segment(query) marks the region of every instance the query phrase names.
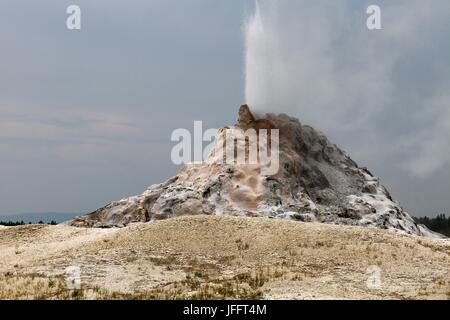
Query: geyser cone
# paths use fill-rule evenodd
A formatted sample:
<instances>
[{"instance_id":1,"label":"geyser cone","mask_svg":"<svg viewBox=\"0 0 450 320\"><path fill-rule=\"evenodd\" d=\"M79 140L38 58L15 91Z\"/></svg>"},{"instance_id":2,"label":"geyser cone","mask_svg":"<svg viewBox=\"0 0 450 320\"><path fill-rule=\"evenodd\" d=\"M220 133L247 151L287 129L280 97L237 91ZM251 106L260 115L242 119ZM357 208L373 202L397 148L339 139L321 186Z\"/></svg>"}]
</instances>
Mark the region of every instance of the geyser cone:
<instances>
[{"instance_id":1,"label":"geyser cone","mask_svg":"<svg viewBox=\"0 0 450 320\"><path fill-rule=\"evenodd\" d=\"M240 107L237 125L226 128L248 130L279 129L279 170L272 175L262 174L261 165L226 164L211 156L205 164L187 165L176 176L161 184L151 186L143 194L114 202L90 214L76 218L69 222L70 225L88 227L111 227L124 226L133 222L144 222L186 215L219 215L252 216L289 219L302 221L364 226L388 229L404 233L434 237L440 237L424 227L417 225L409 215L393 200L384 186L365 168L359 168L355 162L340 149L329 141L325 135L309 126L302 125L297 119L284 115L269 114L259 119L255 118L247 105ZM216 140L216 145L210 155L216 154L222 146L226 129L220 130ZM245 135L242 141L237 141L237 145L244 149L247 141Z\"/></svg>"}]
</instances>

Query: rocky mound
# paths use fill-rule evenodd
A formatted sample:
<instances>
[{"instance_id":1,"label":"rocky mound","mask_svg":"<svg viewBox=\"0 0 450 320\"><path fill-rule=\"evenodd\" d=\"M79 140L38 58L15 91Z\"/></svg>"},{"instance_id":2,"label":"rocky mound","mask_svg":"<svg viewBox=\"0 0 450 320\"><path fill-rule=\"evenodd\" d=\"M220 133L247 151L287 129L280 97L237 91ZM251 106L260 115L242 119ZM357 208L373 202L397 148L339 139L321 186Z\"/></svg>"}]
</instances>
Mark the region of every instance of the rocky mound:
<instances>
[{"instance_id":1,"label":"rocky mound","mask_svg":"<svg viewBox=\"0 0 450 320\"><path fill-rule=\"evenodd\" d=\"M161 184L151 186L142 194L111 203L96 211L68 222L71 226L90 227L122 227L134 222L144 222L186 215L214 215L259 216L291 219L300 221L363 226L394 230L410 234L434 237L440 237L424 227L416 224L413 220L390 195L386 188L365 168L361 168L347 155L335 145L331 143L324 134L308 126L303 125L296 119L283 114L279 115L269 114L260 119L256 119L245 104L240 108L238 124L221 129L216 138L214 147L205 163L186 165L176 176ZM223 149L228 129L254 129L259 137L262 130L279 129L279 168L275 174L264 174L266 164L259 163L251 164L223 163ZM236 137L235 149L243 149L248 161L248 137Z\"/></svg>"}]
</instances>

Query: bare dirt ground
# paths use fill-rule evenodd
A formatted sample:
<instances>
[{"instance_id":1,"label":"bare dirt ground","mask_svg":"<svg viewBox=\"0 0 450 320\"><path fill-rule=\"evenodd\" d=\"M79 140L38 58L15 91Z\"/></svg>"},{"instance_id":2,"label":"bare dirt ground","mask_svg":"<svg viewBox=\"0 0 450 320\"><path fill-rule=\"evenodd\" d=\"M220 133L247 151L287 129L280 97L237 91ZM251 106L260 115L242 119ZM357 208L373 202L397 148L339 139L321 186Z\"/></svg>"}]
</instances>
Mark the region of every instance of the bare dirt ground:
<instances>
[{"instance_id":1,"label":"bare dirt ground","mask_svg":"<svg viewBox=\"0 0 450 320\"><path fill-rule=\"evenodd\" d=\"M450 241L429 239L395 234L388 231L372 229L254 218L191 216L134 225L121 229L90 229L40 225L0 228L0 299L237 299L450 299ZM77 267L81 272L81 289L68 288L66 273L67 267Z\"/></svg>"}]
</instances>

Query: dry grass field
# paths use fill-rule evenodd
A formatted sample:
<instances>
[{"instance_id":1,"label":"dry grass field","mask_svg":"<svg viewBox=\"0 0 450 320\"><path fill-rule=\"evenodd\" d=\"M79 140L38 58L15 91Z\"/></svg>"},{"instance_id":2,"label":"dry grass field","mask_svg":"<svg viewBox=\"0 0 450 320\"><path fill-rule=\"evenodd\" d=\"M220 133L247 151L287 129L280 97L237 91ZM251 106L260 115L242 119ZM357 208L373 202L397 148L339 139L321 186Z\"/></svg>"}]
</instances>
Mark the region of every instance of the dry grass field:
<instances>
[{"instance_id":1,"label":"dry grass field","mask_svg":"<svg viewBox=\"0 0 450 320\"><path fill-rule=\"evenodd\" d=\"M33 225L16 227L0 228L0 299L381 299L450 299L450 242L396 234L382 230L255 218L192 216L129 226L122 229L87 229L62 226ZM79 268L81 276L81 288L67 286L67 267ZM378 286L368 286L367 281L374 275L367 272L374 266L378 268L381 281Z\"/></svg>"}]
</instances>

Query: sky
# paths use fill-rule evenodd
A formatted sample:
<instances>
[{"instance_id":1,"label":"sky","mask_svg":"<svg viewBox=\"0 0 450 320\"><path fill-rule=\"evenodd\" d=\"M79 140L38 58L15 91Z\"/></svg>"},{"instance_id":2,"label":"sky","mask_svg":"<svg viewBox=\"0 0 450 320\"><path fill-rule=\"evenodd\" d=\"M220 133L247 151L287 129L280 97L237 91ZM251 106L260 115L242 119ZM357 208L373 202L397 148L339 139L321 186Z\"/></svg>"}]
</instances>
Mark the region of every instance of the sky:
<instances>
[{"instance_id":1,"label":"sky","mask_svg":"<svg viewBox=\"0 0 450 320\"><path fill-rule=\"evenodd\" d=\"M239 105L248 101L258 111L285 112L324 132L362 166L366 166L381 179L398 201L413 215L433 215L450 210L450 107L449 103L450 73L450 2L435 0L426 5L417 0L376 1L382 8L382 30L368 31L365 24L367 7L371 2L354 0L326 1L280 1L276 7L269 1L261 1L260 11L265 33L271 35L250 45L262 46L265 55L251 57L263 67L273 66L262 74L245 66L249 48L247 23L255 10L254 1L196 0L109 1L105 0L37 1L1 0L0 9L0 215L30 212L90 212L114 200L143 192L147 186L164 181L179 170L170 160L171 134L177 128L193 129L194 120L203 120L205 128L219 128L235 122ZM73 3L81 7L82 30L67 30L66 25L66 8Z\"/></svg>"}]
</instances>

